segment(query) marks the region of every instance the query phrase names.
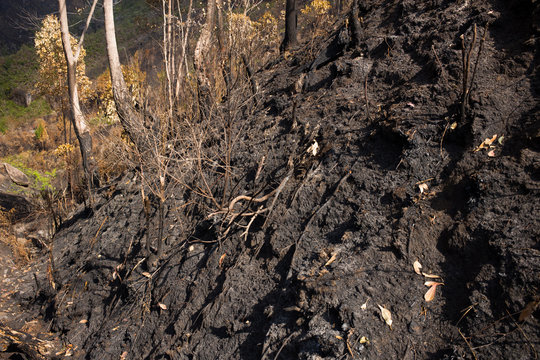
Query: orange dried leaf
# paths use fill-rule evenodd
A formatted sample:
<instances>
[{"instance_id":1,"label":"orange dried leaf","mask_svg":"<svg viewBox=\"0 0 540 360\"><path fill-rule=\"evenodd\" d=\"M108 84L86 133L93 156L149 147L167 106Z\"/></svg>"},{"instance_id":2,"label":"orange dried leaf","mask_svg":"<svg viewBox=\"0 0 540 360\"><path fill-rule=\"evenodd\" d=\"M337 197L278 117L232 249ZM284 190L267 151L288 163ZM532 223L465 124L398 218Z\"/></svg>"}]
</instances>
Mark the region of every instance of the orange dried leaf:
<instances>
[{"instance_id":1,"label":"orange dried leaf","mask_svg":"<svg viewBox=\"0 0 540 360\"><path fill-rule=\"evenodd\" d=\"M81 324L85 324L89 321L87 319L83 319L78 322Z\"/></svg>"},{"instance_id":2,"label":"orange dried leaf","mask_svg":"<svg viewBox=\"0 0 540 360\"><path fill-rule=\"evenodd\" d=\"M422 266L418 260L417 260L413 263L413 267L416 274L421 275L421 272Z\"/></svg>"},{"instance_id":3,"label":"orange dried leaf","mask_svg":"<svg viewBox=\"0 0 540 360\"><path fill-rule=\"evenodd\" d=\"M225 253L220 257L219 264L220 269L222 266L223 261L225 258L227 254Z\"/></svg>"},{"instance_id":4,"label":"orange dried leaf","mask_svg":"<svg viewBox=\"0 0 540 360\"><path fill-rule=\"evenodd\" d=\"M429 302L433 300L435 296L437 285L432 285L426 293L425 292L424 298L426 302Z\"/></svg>"},{"instance_id":5,"label":"orange dried leaf","mask_svg":"<svg viewBox=\"0 0 540 360\"><path fill-rule=\"evenodd\" d=\"M497 134L496 134L491 138L486 138L483 143L488 146L492 144L496 139L497 138Z\"/></svg>"},{"instance_id":6,"label":"orange dried leaf","mask_svg":"<svg viewBox=\"0 0 540 360\"><path fill-rule=\"evenodd\" d=\"M158 303L158 306L163 310L167 310L167 306L166 305L162 303Z\"/></svg>"},{"instance_id":7,"label":"orange dried leaf","mask_svg":"<svg viewBox=\"0 0 540 360\"><path fill-rule=\"evenodd\" d=\"M495 151L493 150L491 150L486 154L490 157L495 157Z\"/></svg>"}]
</instances>

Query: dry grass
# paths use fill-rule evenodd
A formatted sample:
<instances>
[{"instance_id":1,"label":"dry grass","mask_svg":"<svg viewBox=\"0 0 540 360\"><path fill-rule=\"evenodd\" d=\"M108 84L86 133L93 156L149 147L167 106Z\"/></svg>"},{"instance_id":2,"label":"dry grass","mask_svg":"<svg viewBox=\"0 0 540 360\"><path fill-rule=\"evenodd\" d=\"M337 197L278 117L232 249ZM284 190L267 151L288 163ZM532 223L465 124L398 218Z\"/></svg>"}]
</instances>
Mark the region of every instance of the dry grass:
<instances>
[{"instance_id":1,"label":"dry grass","mask_svg":"<svg viewBox=\"0 0 540 360\"><path fill-rule=\"evenodd\" d=\"M31 254L27 246L27 240L18 238L13 232L12 225L13 210L7 211L3 208L0 207L0 242L8 246L11 250L18 264L27 264L31 259Z\"/></svg>"}]
</instances>

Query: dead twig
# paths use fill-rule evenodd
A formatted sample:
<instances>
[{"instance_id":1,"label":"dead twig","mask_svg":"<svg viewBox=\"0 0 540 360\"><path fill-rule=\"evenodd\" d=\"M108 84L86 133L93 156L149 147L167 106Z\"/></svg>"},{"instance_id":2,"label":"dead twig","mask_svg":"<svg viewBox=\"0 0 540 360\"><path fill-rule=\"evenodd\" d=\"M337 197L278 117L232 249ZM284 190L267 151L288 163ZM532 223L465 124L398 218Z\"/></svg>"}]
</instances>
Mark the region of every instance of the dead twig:
<instances>
[{"instance_id":1,"label":"dead twig","mask_svg":"<svg viewBox=\"0 0 540 360\"><path fill-rule=\"evenodd\" d=\"M349 170L347 172L338 182L331 193L327 197L325 202L311 214L303 228L303 229L300 235L291 246L294 246L294 249L291 262L291 266L289 272L287 276L288 281L292 276L292 270L295 257L299 245L302 241L306 233L306 231L310 226L312 222L322 210L326 208L343 183L344 183L353 171ZM351 166L351 170L357 162L356 162Z\"/></svg>"},{"instance_id":2,"label":"dead twig","mask_svg":"<svg viewBox=\"0 0 540 360\"><path fill-rule=\"evenodd\" d=\"M273 209L278 198L283 189L289 180L293 172L289 172L289 173L282 181L278 187L275 192L275 196L272 202L272 203L268 209L268 214L265 221L263 225L264 229L266 225Z\"/></svg>"},{"instance_id":3,"label":"dead twig","mask_svg":"<svg viewBox=\"0 0 540 360\"><path fill-rule=\"evenodd\" d=\"M98 236L105 222L108 218L108 214L103 220L95 235L91 241L91 249L94 246Z\"/></svg>"},{"instance_id":4,"label":"dead twig","mask_svg":"<svg viewBox=\"0 0 540 360\"><path fill-rule=\"evenodd\" d=\"M269 209L264 209L263 206L260 206L258 210L254 213L252 217L248 223L246 227L246 230L240 235L243 236L244 236L244 240L247 241L249 230L251 226L259 214L260 214L267 211Z\"/></svg>"},{"instance_id":5,"label":"dead twig","mask_svg":"<svg viewBox=\"0 0 540 360\"><path fill-rule=\"evenodd\" d=\"M480 41L479 48L476 59L474 69L472 74L467 96L468 96L467 103L470 103L470 96L472 91L472 87L474 86L475 77L476 75L479 62L486 36L489 24L486 24L483 35ZM476 36L476 26L475 28L475 38Z\"/></svg>"},{"instance_id":6,"label":"dead twig","mask_svg":"<svg viewBox=\"0 0 540 360\"><path fill-rule=\"evenodd\" d=\"M443 134L441 138L440 145L440 153L441 159L443 156L443 143L445 135L450 125L450 124L448 121L443 132Z\"/></svg>"},{"instance_id":7,"label":"dead twig","mask_svg":"<svg viewBox=\"0 0 540 360\"><path fill-rule=\"evenodd\" d=\"M462 62L463 74L462 83L461 106L461 122L464 123L468 104L469 94L469 80L470 66L471 54L476 42L477 31L476 24L474 24L473 29L473 37L468 49L465 44L465 35L463 34L461 35L462 55Z\"/></svg>"},{"instance_id":8,"label":"dead twig","mask_svg":"<svg viewBox=\"0 0 540 360\"><path fill-rule=\"evenodd\" d=\"M434 45L432 45L431 48L434 55L437 63L441 69L441 76L444 80L445 83L448 84L448 79L447 79L445 70L436 52Z\"/></svg>"},{"instance_id":9,"label":"dead twig","mask_svg":"<svg viewBox=\"0 0 540 360\"><path fill-rule=\"evenodd\" d=\"M461 336L465 342L468 346L472 354L474 359L477 360L476 354L475 353L470 343L466 338L459 328L458 331Z\"/></svg>"},{"instance_id":10,"label":"dead twig","mask_svg":"<svg viewBox=\"0 0 540 360\"><path fill-rule=\"evenodd\" d=\"M532 350L534 354L534 359L538 359L538 355L536 350L532 343L530 341L528 337L518 323L514 320L513 315L512 317L507 309L506 311L508 315L509 315L512 320L512 321L517 328L521 333L525 339Z\"/></svg>"},{"instance_id":11,"label":"dead twig","mask_svg":"<svg viewBox=\"0 0 540 360\"><path fill-rule=\"evenodd\" d=\"M291 333L283 342L283 343L276 354L274 358L274 360L277 360L281 352L286 345L294 335L298 334L298 331Z\"/></svg>"}]
</instances>

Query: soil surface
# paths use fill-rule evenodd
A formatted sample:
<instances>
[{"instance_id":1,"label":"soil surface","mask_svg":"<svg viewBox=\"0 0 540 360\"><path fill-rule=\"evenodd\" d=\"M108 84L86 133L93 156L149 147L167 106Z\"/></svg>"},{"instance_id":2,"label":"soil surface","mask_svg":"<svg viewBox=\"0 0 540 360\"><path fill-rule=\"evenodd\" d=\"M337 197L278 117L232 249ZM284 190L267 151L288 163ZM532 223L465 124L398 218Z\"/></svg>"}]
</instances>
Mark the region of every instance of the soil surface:
<instances>
[{"instance_id":1,"label":"soil surface","mask_svg":"<svg viewBox=\"0 0 540 360\"><path fill-rule=\"evenodd\" d=\"M359 13L363 20L360 46L351 48L345 23L336 23L335 34L311 53L308 47L297 48L254 74L262 92L255 112L245 115L235 131L239 135L232 154L234 196L246 195L231 206L231 213L210 214L202 207L189 206L195 195L179 185L165 204L165 245L161 262L145 261L145 237L157 237L158 211L153 207L147 222L141 194L141 176L132 171L97 193L94 213L81 208L55 233L53 247L55 291L47 290L47 270L36 273L39 295L18 298L29 319L38 318L64 343L64 350L82 359L535 359L540 351L540 276L540 169L538 49L538 3L530 1L399 1L367 1ZM461 112L463 81L462 41L470 52L469 105ZM432 301L425 301L426 281L440 282ZM434 279L414 272L413 262L420 261L424 273L438 276ZM391 312L391 326L383 318L381 308Z\"/></svg>"}]
</instances>

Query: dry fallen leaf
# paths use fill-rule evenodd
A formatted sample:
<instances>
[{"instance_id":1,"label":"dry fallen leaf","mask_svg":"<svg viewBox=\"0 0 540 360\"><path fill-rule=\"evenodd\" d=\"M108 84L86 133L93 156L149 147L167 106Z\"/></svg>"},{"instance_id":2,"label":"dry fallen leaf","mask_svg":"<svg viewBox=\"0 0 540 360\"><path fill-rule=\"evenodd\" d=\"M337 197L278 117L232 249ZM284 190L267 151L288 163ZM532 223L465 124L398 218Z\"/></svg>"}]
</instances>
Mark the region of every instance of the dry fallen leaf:
<instances>
[{"instance_id":1,"label":"dry fallen leaf","mask_svg":"<svg viewBox=\"0 0 540 360\"><path fill-rule=\"evenodd\" d=\"M525 308L521 311L519 318L520 323L521 322L527 319L534 311L539 304L540 303L540 299L536 299L528 303Z\"/></svg>"},{"instance_id":2,"label":"dry fallen leaf","mask_svg":"<svg viewBox=\"0 0 540 360\"><path fill-rule=\"evenodd\" d=\"M487 138L484 140L484 144L489 146L490 145L496 140L497 136L497 134L496 134L491 138Z\"/></svg>"},{"instance_id":3,"label":"dry fallen leaf","mask_svg":"<svg viewBox=\"0 0 540 360\"><path fill-rule=\"evenodd\" d=\"M337 252L333 252L331 258L326 262L324 266L327 266L331 264L336 260L337 256Z\"/></svg>"},{"instance_id":4,"label":"dry fallen leaf","mask_svg":"<svg viewBox=\"0 0 540 360\"><path fill-rule=\"evenodd\" d=\"M442 278L439 275L429 274L422 272L422 275L427 278Z\"/></svg>"},{"instance_id":5,"label":"dry fallen leaf","mask_svg":"<svg viewBox=\"0 0 540 360\"><path fill-rule=\"evenodd\" d=\"M360 344L364 344L365 343L369 344L369 340L364 336L362 336L360 340L359 339Z\"/></svg>"},{"instance_id":6,"label":"dry fallen leaf","mask_svg":"<svg viewBox=\"0 0 540 360\"><path fill-rule=\"evenodd\" d=\"M423 184L419 184L418 186L421 193L423 193L423 192L428 190L428 186L427 183L421 183Z\"/></svg>"},{"instance_id":7,"label":"dry fallen leaf","mask_svg":"<svg viewBox=\"0 0 540 360\"><path fill-rule=\"evenodd\" d=\"M153 276L148 272L142 272L142 275L148 278L150 278Z\"/></svg>"},{"instance_id":8,"label":"dry fallen leaf","mask_svg":"<svg viewBox=\"0 0 540 360\"><path fill-rule=\"evenodd\" d=\"M361 307L362 310L366 310L367 308L367 304L369 300L369 298L368 298L365 303L362 304Z\"/></svg>"},{"instance_id":9,"label":"dry fallen leaf","mask_svg":"<svg viewBox=\"0 0 540 360\"><path fill-rule=\"evenodd\" d=\"M479 151L482 149L488 148L496 139L497 137L496 133L492 138L487 138L473 151Z\"/></svg>"},{"instance_id":10,"label":"dry fallen leaf","mask_svg":"<svg viewBox=\"0 0 540 360\"><path fill-rule=\"evenodd\" d=\"M222 266L223 261L225 258L227 254L225 253L220 257L219 264L220 269Z\"/></svg>"},{"instance_id":11,"label":"dry fallen leaf","mask_svg":"<svg viewBox=\"0 0 540 360\"><path fill-rule=\"evenodd\" d=\"M167 306L166 305L162 303L158 303L158 306L163 310L167 310Z\"/></svg>"},{"instance_id":12,"label":"dry fallen leaf","mask_svg":"<svg viewBox=\"0 0 540 360\"><path fill-rule=\"evenodd\" d=\"M311 155L316 156L319 150L319 145L315 139L313 143L308 149L307 152L313 154Z\"/></svg>"},{"instance_id":13,"label":"dry fallen leaf","mask_svg":"<svg viewBox=\"0 0 540 360\"><path fill-rule=\"evenodd\" d=\"M129 352L125 351L121 354L120 359L121 360L125 360L127 357L128 353Z\"/></svg>"},{"instance_id":14,"label":"dry fallen leaf","mask_svg":"<svg viewBox=\"0 0 540 360\"><path fill-rule=\"evenodd\" d=\"M486 154L490 157L495 157L495 151L493 150L491 150Z\"/></svg>"},{"instance_id":15,"label":"dry fallen leaf","mask_svg":"<svg viewBox=\"0 0 540 360\"><path fill-rule=\"evenodd\" d=\"M422 266L418 260L416 260L413 264L414 271L419 275L421 275L421 272Z\"/></svg>"},{"instance_id":16,"label":"dry fallen leaf","mask_svg":"<svg viewBox=\"0 0 540 360\"><path fill-rule=\"evenodd\" d=\"M381 315L383 319L387 324L391 329L392 323L392 317L391 312L387 309L380 305L378 305L381 311Z\"/></svg>"},{"instance_id":17,"label":"dry fallen leaf","mask_svg":"<svg viewBox=\"0 0 540 360\"><path fill-rule=\"evenodd\" d=\"M85 324L89 321L87 319L83 319L78 322L81 324Z\"/></svg>"},{"instance_id":18,"label":"dry fallen leaf","mask_svg":"<svg viewBox=\"0 0 540 360\"><path fill-rule=\"evenodd\" d=\"M429 302L433 300L435 296L437 286L442 285L444 284L442 283L430 281L428 281L424 284L427 286L430 286L430 289L425 293L424 298L426 302Z\"/></svg>"}]
</instances>

